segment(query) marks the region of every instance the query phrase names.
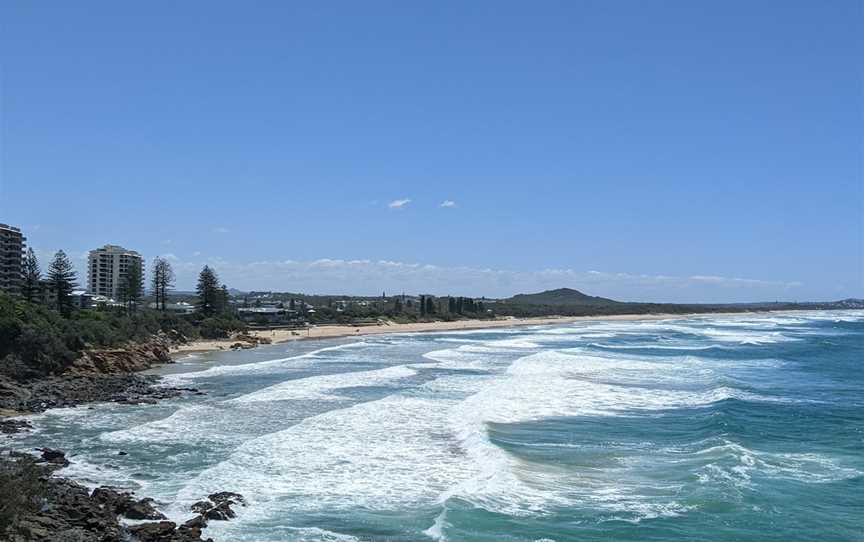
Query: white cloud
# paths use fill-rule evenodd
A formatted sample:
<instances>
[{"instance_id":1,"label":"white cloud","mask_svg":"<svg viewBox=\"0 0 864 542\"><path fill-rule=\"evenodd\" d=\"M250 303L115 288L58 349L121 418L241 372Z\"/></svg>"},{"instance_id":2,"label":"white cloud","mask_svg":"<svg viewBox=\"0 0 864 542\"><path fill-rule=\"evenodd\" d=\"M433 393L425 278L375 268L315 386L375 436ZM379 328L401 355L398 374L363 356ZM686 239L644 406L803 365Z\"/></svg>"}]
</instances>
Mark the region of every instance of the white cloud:
<instances>
[{"instance_id":1,"label":"white cloud","mask_svg":"<svg viewBox=\"0 0 864 542\"><path fill-rule=\"evenodd\" d=\"M377 295L380 291L500 297L508 297L517 293L533 292L563 287L575 288L589 294L630 301L685 302L712 302L755 301L781 298L792 289L803 285L799 282L779 281L713 276L671 276L552 268L530 271L521 271L460 266L452 267L386 260L324 258L310 261L279 260L244 263L229 262L219 258L196 258L195 261L173 262L180 289L191 287L202 266L208 264L216 270L221 280L231 287L246 290L298 291L307 293Z\"/></svg>"},{"instance_id":2,"label":"white cloud","mask_svg":"<svg viewBox=\"0 0 864 542\"><path fill-rule=\"evenodd\" d=\"M213 229L214 234L215 233L228 233L230 230L226 227L222 226L218 226Z\"/></svg>"},{"instance_id":3,"label":"white cloud","mask_svg":"<svg viewBox=\"0 0 864 542\"><path fill-rule=\"evenodd\" d=\"M445 208L451 208L456 207L456 202L452 200L444 200L440 205L440 207Z\"/></svg>"},{"instance_id":4,"label":"white cloud","mask_svg":"<svg viewBox=\"0 0 864 542\"><path fill-rule=\"evenodd\" d=\"M405 199L399 199L392 201L387 206L392 209L402 209L413 200L407 198Z\"/></svg>"}]
</instances>

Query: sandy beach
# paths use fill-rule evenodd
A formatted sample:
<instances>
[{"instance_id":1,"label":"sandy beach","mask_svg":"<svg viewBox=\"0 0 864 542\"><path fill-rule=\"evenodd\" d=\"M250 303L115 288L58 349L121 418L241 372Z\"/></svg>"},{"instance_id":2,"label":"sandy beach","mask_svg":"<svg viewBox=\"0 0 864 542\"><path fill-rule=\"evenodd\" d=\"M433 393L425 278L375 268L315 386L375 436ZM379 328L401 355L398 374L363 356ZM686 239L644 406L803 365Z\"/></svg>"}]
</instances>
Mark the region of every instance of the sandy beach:
<instances>
[{"instance_id":1,"label":"sandy beach","mask_svg":"<svg viewBox=\"0 0 864 542\"><path fill-rule=\"evenodd\" d=\"M693 316L719 316L719 313L686 315L676 314L597 315L593 316L563 317L509 318L490 320L470 320L409 323L402 324L390 322L386 324L357 326L345 325L327 325L315 326L302 330L293 330L283 329L250 331L249 335L268 339L274 344L297 340L329 339L342 337L397 333L436 332L539 325L563 324L593 320L616 321L655 320ZM182 355L187 353L226 350L236 343L237 339L221 339L217 340L199 340L172 348L172 355Z\"/></svg>"}]
</instances>

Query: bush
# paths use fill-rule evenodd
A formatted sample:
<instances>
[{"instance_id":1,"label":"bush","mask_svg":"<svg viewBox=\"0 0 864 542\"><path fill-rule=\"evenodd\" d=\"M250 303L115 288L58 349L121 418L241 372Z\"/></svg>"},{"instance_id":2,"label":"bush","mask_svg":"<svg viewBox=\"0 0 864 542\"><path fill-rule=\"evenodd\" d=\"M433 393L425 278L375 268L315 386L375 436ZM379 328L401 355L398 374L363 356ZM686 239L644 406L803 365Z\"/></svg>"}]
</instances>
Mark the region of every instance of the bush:
<instances>
[{"instance_id":1,"label":"bush","mask_svg":"<svg viewBox=\"0 0 864 542\"><path fill-rule=\"evenodd\" d=\"M117 309L93 309L77 311L66 318L49 308L0 294L0 373L21 379L61 372L71 364L83 350L90 348L111 348L130 342L146 341L161 331L178 333L188 338L220 338L246 328L242 322L227 316L209 318L201 321L199 331L193 316L180 315L142 309L132 315Z\"/></svg>"},{"instance_id":2,"label":"bush","mask_svg":"<svg viewBox=\"0 0 864 542\"><path fill-rule=\"evenodd\" d=\"M45 474L42 469L36 464L34 459L28 456L13 457L0 457L0 537L6 532L19 516L38 510L46 494Z\"/></svg>"},{"instance_id":3,"label":"bush","mask_svg":"<svg viewBox=\"0 0 864 542\"><path fill-rule=\"evenodd\" d=\"M229 317L211 317L201 321L198 328L199 333L202 338L211 339L225 338L234 332L245 330L245 324L239 320Z\"/></svg>"}]
</instances>

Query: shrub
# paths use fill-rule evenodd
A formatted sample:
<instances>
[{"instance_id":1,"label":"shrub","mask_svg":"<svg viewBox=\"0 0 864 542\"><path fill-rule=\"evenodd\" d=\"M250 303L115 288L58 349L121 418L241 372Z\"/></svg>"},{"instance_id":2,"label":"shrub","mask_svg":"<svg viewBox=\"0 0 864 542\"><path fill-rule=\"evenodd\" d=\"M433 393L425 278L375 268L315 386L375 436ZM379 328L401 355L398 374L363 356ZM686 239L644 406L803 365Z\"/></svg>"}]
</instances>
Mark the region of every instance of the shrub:
<instances>
[{"instance_id":1,"label":"shrub","mask_svg":"<svg viewBox=\"0 0 864 542\"><path fill-rule=\"evenodd\" d=\"M28 456L19 456L17 457L0 457L0 536L9 529L18 517L37 510L44 498L46 493L45 474L42 468L37 465L34 459Z\"/></svg>"},{"instance_id":2,"label":"shrub","mask_svg":"<svg viewBox=\"0 0 864 542\"><path fill-rule=\"evenodd\" d=\"M207 339L215 339L228 337L231 333L243 330L245 329L245 324L237 319L226 317L211 317L201 321L198 328L201 337Z\"/></svg>"}]
</instances>

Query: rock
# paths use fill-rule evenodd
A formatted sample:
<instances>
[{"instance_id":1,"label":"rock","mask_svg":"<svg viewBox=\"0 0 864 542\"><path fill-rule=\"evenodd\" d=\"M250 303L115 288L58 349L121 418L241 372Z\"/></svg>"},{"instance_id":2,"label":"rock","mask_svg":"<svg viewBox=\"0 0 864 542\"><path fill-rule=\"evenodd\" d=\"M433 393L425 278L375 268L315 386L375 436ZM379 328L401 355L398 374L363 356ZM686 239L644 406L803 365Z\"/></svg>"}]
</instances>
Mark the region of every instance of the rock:
<instances>
[{"instance_id":1,"label":"rock","mask_svg":"<svg viewBox=\"0 0 864 542\"><path fill-rule=\"evenodd\" d=\"M193 539L200 538L203 529L207 527L207 522L205 518L201 516L196 516L186 522L178 528L178 532L182 535Z\"/></svg>"},{"instance_id":2,"label":"rock","mask_svg":"<svg viewBox=\"0 0 864 542\"><path fill-rule=\"evenodd\" d=\"M226 501L221 503L206 511L203 515L204 518L208 520L225 521L236 517L236 513L230 507L230 502Z\"/></svg>"},{"instance_id":3,"label":"rock","mask_svg":"<svg viewBox=\"0 0 864 542\"><path fill-rule=\"evenodd\" d=\"M26 431L32 429L32 425L28 422L24 420L6 420L0 419L0 433L5 434L13 434Z\"/></svg>"},{"instance_id":4,"label":"rock","mask_svg":"<svg viewBox=\"0 0 864 542\"><path fill-rule=\"evenodd\" d=\"M207 523L206 519L202 516L197 516L185 522L182 527L185 527L191 529L202 529L207 527Z\"/></svg>"},{"instance_id":5,"label":"rock","mask_svg":"<svg viewBox=\"0 0 864 542\"><path fill-rule=\"evenodd\" d=\"M232 492L220 492L209 495L208 497L212 502L218 505L226 502L230 504L240 504L244 506L246 505L245 498L240 494Z\"/></svg>"},{"instance_id":6,"label":"rock","mask_svg":"<svg viewBox=\"0 0 864 542\"><path fill-rule=\"evenodd\" d=\"M194 513L202 514L209 510L209 509L213 508L213 503L206 501L200 501L195 503L190 507L191 511L196 512Z\"/></svg>"},{"instance_id":7,"label":"rock","mask_svg":"<svg viewBox=\"0 0 864 542\"><path fill-rule=\"evenodd\" d=\"M67 479L50 476L51 467L46 463L36 465L44 474L44 488L40 498L40 505L32 510L19 515L13 524L0 535L0 540L15 542L213 542L201 538L201 531L206 525L206 520L199 516L191 519L179 527L167 520L127 527L120 524L117 516L124 514L131 519L165 518L153 507L152 499L136 500L131 493L109 487L101 487L90 492L85 487ZM7 455L0 455L0 462L31 456L12 452ZM63 453L58 450L43 449L50 459L56 460Z\"/></svg>"},{"instance_id":8,"label":"rock","mask_svg":"<svg viewBox=\"0 0 864 542\"><path fill-rule=\"evenodd\" d=\"M107 487L95 488L91 495L91 499L113 513L130 519L141 520L163 520L167 518L154 507L152 499L148 498L136 500L131 493L119 491L113 488Z\"/></svg>"},{"instance_id":9,"label":"rock","mask_svg":"<svg viewBox=\"0 0 864 542\"><path fill-rule=\"evenodd\" d=\"M146 498L139 501L133 502L128 505L123 512L124 516L130 519L141 520L163 520L168 519L154 507L152 499Z\"/></svg>"},{"instance_id":10,"label":"rock","mask_svg":"<svg viewBox=\"0 0 864 542\"><path fill-rule=\"evenodd\" d=\"M89 497L96 503L103 506L114 514L120 514L134 501L129 492L122 492L110 487L102 487L95 488Z\"/></svg>"},{"instance_id":11,"label":"rock","mask_svg":"<svg viewBox=\"0 0 864 542\"><path fill-rule=\"evenodd\" d=\"M132 373L148 369L155 365L174 362L170 356L170 347L173 342L169 337L162 336L145 343L130 343L121 348L111 349L87 349L72 364L68 371L75 373L102 374Z\"/></svg>"},{"instance_id":12,"label":"rock","mask_svg":"<svg viewBox=\"0 0 864 542\"><path fill-rule=\"evenodd\" d=\"M175 540L174 536L176 533L176 524L170 521L161 521L154 523L147 523L127 528L129 532L141 542L172 542Z\"/></svg>"},{"instance_id":13,"label":"rock","mask_svg":"<svg viewBox=\"0 0 864 542\"><path fill-rule=\"evenodd\" d=\"M198 393L173 388L156 386L158 378L152 375L128 374L69 374L61 376L46 377L35 380L23 382L12 381L0 375L0 409L7 409L22 412L41 412L51 408L72 407L87 403L108 401L129 404L152 403L160 399L176 397L184 393ZM14 393L4 393L4 390L14 390Z\"/></svg>"},{"instance_id":14,"label":"rock","mask_svg":"<svg viewBox=\"0 0 864 542\"><path fill-rule=\"evenodd\" d=\"M119 456L124 456L128 455L128 452L122 451L118 451L117 454Z\"/></svg>"},{"instance_id":15,"label":"rock","mask_svg":"<svg viewBox=\"0 0 864 542\"><path fill-rule=\"evenodd\" d=\"M58 450L47 448L36 449L42 452L41 457L42 461L48 463L65 466L69 465L69 461L65 458L65 452Z\"/></svg>"}]
</instances>

